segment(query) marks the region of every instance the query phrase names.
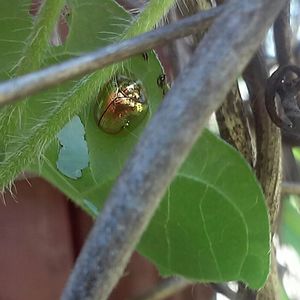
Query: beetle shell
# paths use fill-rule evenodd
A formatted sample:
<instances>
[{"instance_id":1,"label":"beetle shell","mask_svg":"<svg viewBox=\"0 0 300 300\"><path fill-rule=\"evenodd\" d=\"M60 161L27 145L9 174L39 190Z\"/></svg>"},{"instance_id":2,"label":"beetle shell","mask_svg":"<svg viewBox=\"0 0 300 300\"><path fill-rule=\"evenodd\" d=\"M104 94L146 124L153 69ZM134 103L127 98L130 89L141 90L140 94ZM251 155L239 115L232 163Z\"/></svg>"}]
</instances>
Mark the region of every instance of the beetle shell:
<instances>
[{"instance_id":1,"label":"beetle shell","mask_svg":"<svg viewBox=\"0 0 300 300\"><path fill-rule=\"evenodd\" d=\"M145 116L148 110L148 104L141 83L120 75L118 78L114 79L105 85L104 89L100 91L96 107L96 113L95 115L98 127L108 134L116 134L120 132L125 128L131 129L138 125Z\"/></svg>"}]
</instances>

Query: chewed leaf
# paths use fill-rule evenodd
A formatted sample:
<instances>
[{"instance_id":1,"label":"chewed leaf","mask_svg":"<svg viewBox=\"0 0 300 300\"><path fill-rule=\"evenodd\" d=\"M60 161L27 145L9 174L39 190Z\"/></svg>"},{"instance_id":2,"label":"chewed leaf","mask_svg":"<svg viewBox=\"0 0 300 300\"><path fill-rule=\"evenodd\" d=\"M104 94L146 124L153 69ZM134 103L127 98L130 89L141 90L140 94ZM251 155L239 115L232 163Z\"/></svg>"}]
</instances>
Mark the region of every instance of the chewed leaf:
<instances>
[{"instance_id":1,"label":"chewed leaf","mask_svg":"<svg viewBox=\"0 0 300 300\"><path fill-rule=\"evenodd\" d=\"M235 280L245 281L251 288L260 288L266 280L269 270L269 252L270 246L268 216L263 194L248 165L236 151L208 132L204 132L167 192L140 243L139 250L156 264L163 275L180 275L205 282L221 282Z\"/></svg>"},{"instance_id":2,"label":"chewed leaf","mask_svg":"<svg viewBox=\"0 0 300 300\"><path fill-rule=\"evenodd\" d=\"M60 148L58 159L56 164L59 171L65 175L73 179L81 178L82 174L82 170L88 166L89 160L88 149L87 144L84 138L85 132L83 125L79 117L75 116L58 134L57 137L62 147Z\"/></svg>"}]
</instances>

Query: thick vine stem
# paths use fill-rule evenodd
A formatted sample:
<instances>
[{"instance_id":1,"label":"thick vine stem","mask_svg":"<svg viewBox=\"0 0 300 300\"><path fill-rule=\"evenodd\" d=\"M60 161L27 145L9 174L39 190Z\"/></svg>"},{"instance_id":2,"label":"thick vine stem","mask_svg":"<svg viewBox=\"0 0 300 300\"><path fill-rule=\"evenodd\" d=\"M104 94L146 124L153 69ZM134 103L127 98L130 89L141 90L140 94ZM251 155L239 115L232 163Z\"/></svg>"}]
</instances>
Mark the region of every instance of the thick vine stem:
<instances>
[{"instance_id":1,"label":"thick vine stem","mask_svg":"<svg viewBox=\"0 0 300 300\"><path fill-rule=\"evenodd\" d=\"M233 84L234 81L250 59L285 1L279 0L259 0L249 1L232 0L224 12L211 27L196 50L189 64L176 80L157 113L155 114L119 178L94 226L77 262L62 296L61 300L94 299L105 300L120 277L136 245L154 213L161 199L177 170L186 157L199 136L212 112L216 110Z\"/></svg>"},{"instance_id":2,"label":"thick vine stem","mask_svg":"<svg viewBox=\"0 0 300 300\"><path fill-rule=\"evenodd\" d=\"M279 130L269 117L264 104L265 89L266 81L268 77L268 73L264 62L262 54L259 52L251 61L244 73L244 77L248 87L251 101L254 102L252 106L255 120L257 153L257 162L255 167L256 173L264 192L270 217L272 235L276 230L276 222L280 199L281 178L282 174L281 165L281 135ZM278 299L278 285L276 280L277 276L276 265L276 261L272 258L271 264L272 268L266 286L259 292L257 298L261 300L274 300Z\"/></svg>"},{"instance_id":3,"label":"thick vine stem","mask_svg":"<svg viewBox=\"0 0 300 300\"><path fill-rule=\"evenodd\" d=\"M260 51L252 60L244 72L244 77L249 90L251 100L253 103L252 107L255 119L257 152L257 161L255 169L256 169L257 176L263 188L269 210L272 232L275 231L280 194L281 180L281 142L280 131L268 116L264 102L266 81L268 77L268 72L264 63L263 56Z\"/></svg>"},{"instance_id":4,"label":"thick vine stem","mask_svg":"<svg viewBox=\"0 0 300 300\"><path fill-rule=\"evenodd\" d=\"M251 166L254 166L255 160L255 154L254 143L251 136L243 101L240 94L237 84L235 84L231 90L227 95L227 97L225 101L216 112L216 118L218 123L220 134L222 138L233 146L241 153Z\"/></svg>"}]
</instances>

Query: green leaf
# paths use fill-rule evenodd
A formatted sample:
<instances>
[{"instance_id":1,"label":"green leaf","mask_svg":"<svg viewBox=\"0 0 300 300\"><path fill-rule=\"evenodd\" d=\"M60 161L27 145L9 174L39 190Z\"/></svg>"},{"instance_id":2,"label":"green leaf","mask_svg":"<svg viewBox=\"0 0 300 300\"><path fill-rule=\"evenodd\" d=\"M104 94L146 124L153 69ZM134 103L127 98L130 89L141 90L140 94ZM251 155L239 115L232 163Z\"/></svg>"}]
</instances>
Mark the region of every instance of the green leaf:
<instances>
[{"instance_id":1,"label":"green leaf","mask_svg":"<svg viewBox=\"0 0 300 300\"><path fill-rule=\"evenodd\" d=\"M267 211L262 192L249 167L237 152L214 136L206 131L198 141L170 187L142 239L138 248L141 253L146 256L156 264L163 275L177 274L203 282L241 280L245 282L251 287L256 289L262 287L267 277L269 270L269 227Z\"/></svg>"},{"instance_id":2,"label":"green leaf","mask_svg":"<svg viewBox=\"0 0 300 300\"><path fill-rule=\"evenodd\" d=\"M147 61L144 60L142 55L139 56L131 60L129 64L125 65L135 78L141 81L145 89L146 95L149 105L149 110L145 119L133 130L129 131L123 129L123 133L114 135L105 133L97 127L94 117L94 107L92 106L86 128L87 132L87 138L91 164L91 170L94 176L98 180L104 181L108 179L115 179L118 175L122 167L124 162L132 150L138 139L144 127L150 118L153 112L157 110L158 106L162 100L163 91L157 84L157 77L163 72L159 63L154 53L149 51Z\"/></svg>"},{"instance_id":3,"label":"green leaf","mask_svg":"<svg viewBox=\"0 0 300 300\"><path fill-rule=\"evenodd\" d=\"M172 275L177 274L204 282L239 280L245 281L252 288L260 288L266 279L269 268L269 234L268 215L261 190L250 169L237 152L210 133L206 132L201 137L170 187L148 229L144 235L138 248L141 253L146 256L156 264L163 275ZM102 173L90 172L90 169L85 169L81 178L77 180L72 180L60 174L53 164L44 169L43 175L59 186L71 197L76 200L86 211L95 216L103 204L118 173L118 167L124 163L125 157L120 161L115 159L117 151L111 151L103 160L99 151L97 167L103 164ZM57 160L57 150L54 154ZM108 145L112 146L112 140Z\"/></svg>"},{"instance_id":4,"label":"green leaf","mask_svg":"<svg viewBox=\"0 0 300 300\"><path fill-rule=\"evenodd\" d=\"M84 128L78 116L76 116L58 133L57 137L62 147L59 152L57 163L57 167L60 172L69 177L75 179L82 177L82 169L85 169L88 165L89 160L88 151L87 145L84 139Z\"/></svg>"},{"instance_id":5,"label":"green leaf","mask_svg":"<svg viewBox=\"0 0 300 300\"><path fill-rule=\"evenodd\" d=\"M117 39L123 31L130 23L131 17L122 7L110 0L92 1L83 0L85 1L70 0L70 7L71 16L70 27L70 31L65 46L65 51L78 55L84 52L91 51L109 44Z\"/></svg>"},{"instance_id":6,"label":"green leaf","mask_svg":"<svg viewBox=\"0 0 300 300\"><path fill-rule=\"evenodd\" d=\"M300 148L298 147L294 147L293 146L292 151L296 160L299 161L300 161Z\"/></svg>"},{"instance_id":7,"label":"green leaf","mask_svg":"<svg viewBox=\"0 0 300 300\"><path fill-rule=\"evenodd\" d=\"M9 79L11 70L15 67L21 57L25 42L31 30L33 17L29 13L31 1L27 0L12 0L8 1L0 1L0 47L1 51L0 60L0 80Z\"/></svg>"}]
</instances>

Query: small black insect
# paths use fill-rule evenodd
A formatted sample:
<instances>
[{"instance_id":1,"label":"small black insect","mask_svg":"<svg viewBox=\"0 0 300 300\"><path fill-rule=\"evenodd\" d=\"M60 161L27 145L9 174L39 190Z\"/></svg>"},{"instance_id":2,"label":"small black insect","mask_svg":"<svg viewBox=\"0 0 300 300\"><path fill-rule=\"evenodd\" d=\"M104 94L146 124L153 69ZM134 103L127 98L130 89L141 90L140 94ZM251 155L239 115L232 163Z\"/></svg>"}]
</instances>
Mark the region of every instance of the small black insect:
<instances>
[{"instance_id":1,"label":"small black insect","mask_svg":"<svg viewBox=\"0 0 300 300\"><path fill-rule=\"evenodd\" d=\"M162 74L158 76L157 80L157 84L160 88L164 89L164 88L166 84L166 75L164 74Z\"/></svg>"},{"instance_id":2,"label":"small black insect","mask_svg":"<svg viewBox=\"0 0 300 300\"><path fill-rule=\"evenodd\" d=\"M169 88L169 87L166 81L166 75L164 74L160 74L162 75L159 75L157 79L157 83L158 87L162 89L163 93L163 96L165 96Z\"/></svg>"},{"instance_id":3,"label":"small black insect","mask_svg":"<svg viewBox=\"0 0 300 300\"><path fill-rule=\"evenodd\" d=\"M62 10L61 14L63 18L66 18L70 17L71 14L71 10L69 6L65 5L63 9Z\"/></svg>"},{"instance_id":4,"label":"small black insect","mask_svg":"<svg viewBox=\"0 0 300 300\"><path fill-rule=\"evenodd\" d=\"M146 61L148 61L149 57L148 59L148 55L147 52L143 52L142 55L143 59Z\"/></svg>"}]
</instances>

